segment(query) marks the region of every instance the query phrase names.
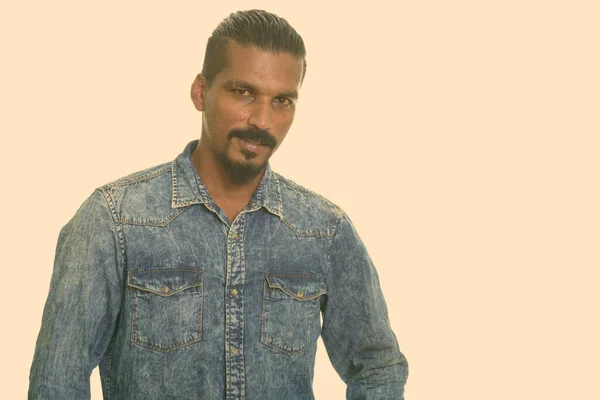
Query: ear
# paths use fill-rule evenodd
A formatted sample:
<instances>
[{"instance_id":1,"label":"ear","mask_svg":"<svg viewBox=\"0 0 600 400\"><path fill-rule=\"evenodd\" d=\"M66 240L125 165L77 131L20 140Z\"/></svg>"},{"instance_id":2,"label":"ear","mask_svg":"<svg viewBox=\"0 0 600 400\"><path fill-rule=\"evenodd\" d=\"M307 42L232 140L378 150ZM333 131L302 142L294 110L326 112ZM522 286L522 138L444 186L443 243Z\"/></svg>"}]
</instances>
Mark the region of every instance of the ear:
<instances>
[{"instance_id":1,"label":"ear","mask_svg":"<svg viewBox=\"0 0 600 400\"><path fill-rule=\"evenodd\" d=\"M198 111L204 111L204 100L206 89L207 89L206 84L206 78L202 74L198 74L192 84L191 89L191 98L195 106Z\"/></svg>"}]
</instances>

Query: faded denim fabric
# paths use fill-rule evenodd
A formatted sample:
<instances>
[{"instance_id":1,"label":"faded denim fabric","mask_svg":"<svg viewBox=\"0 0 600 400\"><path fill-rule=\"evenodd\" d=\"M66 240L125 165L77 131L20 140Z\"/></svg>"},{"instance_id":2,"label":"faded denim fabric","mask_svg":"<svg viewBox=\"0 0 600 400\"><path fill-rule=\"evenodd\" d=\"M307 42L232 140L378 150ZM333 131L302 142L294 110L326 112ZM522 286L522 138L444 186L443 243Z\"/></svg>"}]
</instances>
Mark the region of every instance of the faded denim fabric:
<instances>
[{"instance_id":1,"label":"faded denim fabric","mask_svg":"<svg viewBox=\"0 0 600 400\"><path fill-rule=\"evenodd\" d=\"M267 169L249 204L232 223L214 203L192 165L191 154L198 141L192 141L175 161L133 174L95 190L60 233L53 274L31 369L29 399L85 399L90 397L89 380L92 370L99 364L104 399L204 399L291 400L314 399L312 385L317 338L322 337L333 366L347 384L347 399L402 399L408 368L390 324L375 268L348 217L336 205Z\"/></svg>"}]
</instances>

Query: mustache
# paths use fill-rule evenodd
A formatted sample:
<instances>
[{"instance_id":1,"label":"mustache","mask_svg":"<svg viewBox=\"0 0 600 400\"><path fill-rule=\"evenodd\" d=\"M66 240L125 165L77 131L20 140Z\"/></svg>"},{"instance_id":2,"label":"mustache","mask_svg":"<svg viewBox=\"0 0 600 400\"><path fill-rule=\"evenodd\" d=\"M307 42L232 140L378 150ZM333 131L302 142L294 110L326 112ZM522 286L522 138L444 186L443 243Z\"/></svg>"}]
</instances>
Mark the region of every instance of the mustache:
<instances>
[{"instance_id":1,"label":"mustache","mask_svg":"<svg viewBox=\"0 0 600 400\"><path fill-rule=\"evenodd\" d=\"M257 142L268 147L273 148L277 145L277 141L275 137L271 135L268 131L264 130L238 130L236 129L229 132L228 136L230 140L235 137L246 140Z\"/></svg>"}]
</instances>

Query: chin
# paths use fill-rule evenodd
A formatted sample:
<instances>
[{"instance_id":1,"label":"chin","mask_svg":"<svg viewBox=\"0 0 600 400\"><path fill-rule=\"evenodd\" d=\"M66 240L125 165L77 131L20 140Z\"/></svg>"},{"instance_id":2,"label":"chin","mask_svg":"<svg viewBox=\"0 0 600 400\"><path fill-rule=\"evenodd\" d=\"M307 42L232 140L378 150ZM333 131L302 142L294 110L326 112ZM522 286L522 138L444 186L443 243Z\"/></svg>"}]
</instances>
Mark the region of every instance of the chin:
<instances>
[{"instance_id":1,"label":"chin","mask_svg":"<svg viewBox=\"0 0 600 400\"><path fill-rule=\"evenodd\" d=\"M262 163L246 161L237 161L231 160L225 167L233 183L238 184L246 184L250 182L255 178L260 175L265 171L267 163L266 162Z\"/></svg>"},{"instance_id":2,"label":"chin","mask_svg":"<svg viewBox=\"0 0 600 400\"><path fill-rule=\"evenodd\" d=\"M242 155L245 161L246 161L249 163L256 163L250 160L255 160L259 157L258 156L256 153L242 149L240 152Z\"/></svg>"}]
</instances>

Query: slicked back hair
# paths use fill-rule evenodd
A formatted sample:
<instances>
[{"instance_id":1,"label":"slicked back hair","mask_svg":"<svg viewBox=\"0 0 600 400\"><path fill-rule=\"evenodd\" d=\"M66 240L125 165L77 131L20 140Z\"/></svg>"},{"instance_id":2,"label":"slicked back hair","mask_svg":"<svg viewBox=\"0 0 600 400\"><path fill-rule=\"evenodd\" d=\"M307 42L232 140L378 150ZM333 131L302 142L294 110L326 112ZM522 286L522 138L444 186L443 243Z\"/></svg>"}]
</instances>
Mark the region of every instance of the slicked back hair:
<instances>
[{"instance_id":1,"label":"slicked back hair","mask_svg":"<svg viewBox=\"0 0 600 400\"><path fill-rule=\"evenodd\" d=\"M207 43L202 73L206 79L208 88L211 86L217 74L227 67L228 59L228 49L229 41L233 40L243 47L248 47L252 46L271 53L289 53L303 60L302 82L306 72L306 51L302 38L286 20L276 15L263 10L255 10L240 11L231 14L219 24L212 34Z\"/></svg>"}]
</instances>

